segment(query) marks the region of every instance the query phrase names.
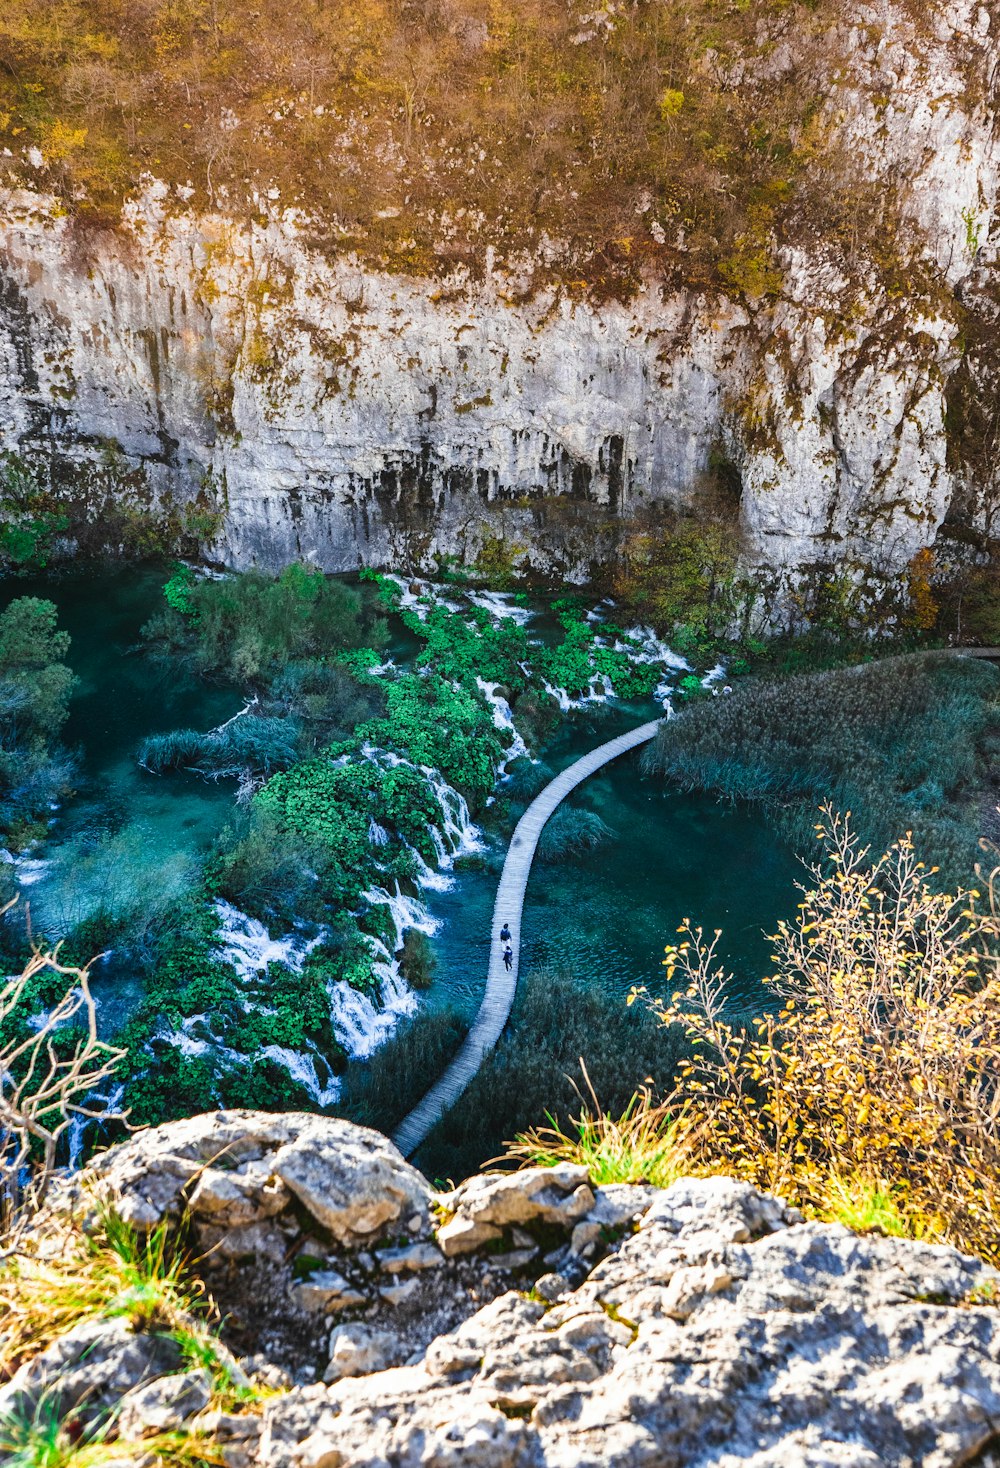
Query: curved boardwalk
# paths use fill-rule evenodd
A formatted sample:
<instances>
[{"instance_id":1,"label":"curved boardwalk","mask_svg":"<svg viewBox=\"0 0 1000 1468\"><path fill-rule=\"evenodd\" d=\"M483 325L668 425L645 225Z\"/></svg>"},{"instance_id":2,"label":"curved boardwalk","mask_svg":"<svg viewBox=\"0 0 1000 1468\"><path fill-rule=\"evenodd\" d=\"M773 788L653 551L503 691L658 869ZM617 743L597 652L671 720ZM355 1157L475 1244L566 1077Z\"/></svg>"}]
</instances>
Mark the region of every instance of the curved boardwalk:
<instances>
[{"instance_id":1,"label":"curved boardwalk","mask_svg":"<svg viewBox=\"0 0 1000 1468\"><path fill-rule=\"evenodd\" d=\"M482 1004L460 1050L441 1076L395 1131L392 1139L405 1157L413 1153L448 1109L454 1105L479 1068L486 1053L496 1044L510 1014L518 976L522 909L529 872L543 826L559 805L576 786L610 761L653 738L660 724L655 720L607 742L580 758L551 781L531 803L513 833L498 887L493 916L489 972ZM509 922L514 961L510 972L505 971L499 934L504 922Z\"/></svg>"}]
</instances>

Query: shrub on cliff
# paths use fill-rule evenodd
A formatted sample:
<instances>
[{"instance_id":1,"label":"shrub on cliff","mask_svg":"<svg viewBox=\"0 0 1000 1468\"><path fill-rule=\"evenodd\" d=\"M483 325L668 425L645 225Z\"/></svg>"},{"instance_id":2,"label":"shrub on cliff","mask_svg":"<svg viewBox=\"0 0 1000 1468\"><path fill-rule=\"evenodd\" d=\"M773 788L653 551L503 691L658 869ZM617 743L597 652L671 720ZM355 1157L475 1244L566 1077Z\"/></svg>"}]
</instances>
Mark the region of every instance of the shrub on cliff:
<instances>
[{"instance_id":1,"label":"shrub on cliff","mask_svg":"<svg viewBox=\"0 0 1000 1468\"><path fill-rule=\"evenodd\" d=\"M1000 1258L1000 1129L996 1101L1000 1043L1000 918L992 904L983 912L976 892L934 893L908 836L873 861L846 819L826 811L817 832L827 848L794 921L780 924L775 938L774 1009L747 1026L736 1025L726 1009L730 977L715 962L715 941L687 922L666 954L667 975L686 987L672 1002L653 1005L664 1022L685 1031L696 1046L682 1068L674 1105L685 1108L695 1159L701 1166L738 1175L815 1213L857 1217L859 1211L994 1259Z\"/></svg>"},{"instance_id":2,"label":"shrub on cliff","mask_svg":"<svg viewBox=\"0 0 1000 1468\"><path fill-rule=\"evenodd\" d=\"M755 591L738 576L739 532L733 519L686 520L672 529L635 532L626 539L613 581L614 593L635 617L654 626L684 653L706 653L729 632L734 620L744 620Z\"/></svg>"}]
</instances>

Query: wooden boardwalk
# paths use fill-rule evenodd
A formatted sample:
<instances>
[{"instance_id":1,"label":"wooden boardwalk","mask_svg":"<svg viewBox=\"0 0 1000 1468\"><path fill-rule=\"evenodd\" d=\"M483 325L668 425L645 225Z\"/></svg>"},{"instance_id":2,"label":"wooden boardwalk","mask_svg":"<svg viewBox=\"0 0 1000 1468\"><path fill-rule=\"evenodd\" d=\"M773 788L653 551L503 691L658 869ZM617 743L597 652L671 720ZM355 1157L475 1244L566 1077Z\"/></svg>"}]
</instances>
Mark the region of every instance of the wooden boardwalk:
<instances>
[{"instance_id":1,"label":"wooden boardwalk","mask_svg":"<svg viewBox=\"0 0 1000 1468\"><path fill-rule=\"evenodd\" d=\"M411 1156L443 1115L455 1104L499 1038L512 1008L518 975L523 901L533 858L543 826L567 795L579 784L603 766L654 737L660 721L653 721L611 740L583 756L554 778L532 802L514 830L499 883L493 916L489 970L484 998L467 1037L447 1069L395 1131L393 1140L404 1156ZM509 972L505 969L499 932L506 921L510 927L513 964Z\"/></svg>"}]
</instances>

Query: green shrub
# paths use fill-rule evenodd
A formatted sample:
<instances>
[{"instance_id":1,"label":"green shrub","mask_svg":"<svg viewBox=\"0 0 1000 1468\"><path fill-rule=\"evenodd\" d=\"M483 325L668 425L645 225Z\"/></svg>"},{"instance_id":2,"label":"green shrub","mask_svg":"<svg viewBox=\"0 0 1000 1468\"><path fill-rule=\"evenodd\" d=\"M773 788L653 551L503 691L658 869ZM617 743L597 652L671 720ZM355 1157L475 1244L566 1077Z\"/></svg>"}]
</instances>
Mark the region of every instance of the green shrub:
<instances>
[{"instance_id":1,"label":"green shrub","mask_svg":"<svg viewBox=\"0 0 1000 1468\"><path fill-rule=\"evenodd\" d=\"M22 845L45 829L36 827L51 803L65 791L75 770L71 758L57 746L58 735L68 715L69 701L76 679L64 660L71 644L68 634L57 630L57 611L52 602L30 597L13 600L0 616L0 824L7 840Z\"/></svg>"},{"instance_id":2,"label":"green shrub","mask_svg":"<svg viewBox=\"0 0 1000 1468\"><path fill-rule=\"evenodd\" d=\"M426 933L416 928L409 928L404 932L400 969L403 976L411 987L417 990L425 990L431 986L436 966L436 959L431 941Z\"/></svg>"},{"instance_id":3,"label":"green shrub","mask_svg":"<svg viewBox=\"0 0 1000 1468\"><path fill-rule=\"evenodd\" d=\"M538 857L544 862L558 862L590 852L608 840L613 835L610 829L596 812L565 806L559 808L549 820L544 828L538 844Z\"/></svg>"},{"instance_id":4,"label":"green shrub","mask_svg":"<svg viewBox=\"0 0 1000 1468\"><path fill-rule=\"evenodd\" d=\"M362 594L313 568L292 563L276 577L254 570L226 578L197 580L181 571L166 583L165 594L173 616L154 618L144 631L149 639L187 643L199 670L226 677L240 684L263 688L293 660L383 642L387 631L384 622L366 615Z\"/></svg>"},{"instance_id":5,"label":"green shrub","mask_svg":"<svg viewBox=\"0 0 1000 1468\"><path fill-rule=\"evenodd\" d=\"M293 720L262 717L248 714L232 721L221 729L202 733L192 730L178 730L148 737L141 743L138 755L139 763L153 774L160 774L167 770L185 768L210 777L236 776L245 770L264 775L290 767L299 756L299 727Z\"/></svg>"}]
</instances>

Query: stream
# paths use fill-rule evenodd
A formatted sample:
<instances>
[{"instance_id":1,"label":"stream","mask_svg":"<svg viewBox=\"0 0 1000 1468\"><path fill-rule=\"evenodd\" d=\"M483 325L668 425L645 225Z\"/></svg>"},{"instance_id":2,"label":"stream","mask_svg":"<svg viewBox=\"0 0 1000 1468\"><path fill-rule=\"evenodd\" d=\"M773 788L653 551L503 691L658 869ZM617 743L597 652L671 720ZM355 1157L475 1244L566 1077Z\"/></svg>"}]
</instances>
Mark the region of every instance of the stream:
<instances>
[{"instance_id":1,"label":"stream","mask_svg":"<svg viewBox=\"0 0 1000 1468\"><path fill-rule=\"evenodd\" d=\"M145 735L184 726L208 729L233 716L244 702L236 690L213 686L173 663L159 662L136 651L142 626L161 604L163 569L83 570L6 581L1 604L20 596L44 596L58 605L59 623L73 638L68 661L79 678L63 738L81 756L78 790L52 816L48 841L18 864L34 930L55 939L99 907L166 901L194 879L200 860L233 811L234 782L210 782L182 773L154 776L139 768L134 753ZM672 790L641 774L637 753L594 776L571 799L572 806L598 814L610 832L600 847L559 861L536 860L529 883L523 925L522 971L565 968L623 998L633 984L660 985L663 948L684 916L724 930L723 958L736 972L738 998L755 1003L771 949L762 934L793 909L798 863L759 814ZM420 1005L452 1007L471 1020L485 985L492 909L506 832L486 830L484 857L424 891L423 899L435 929L436 977ZM620 731L653 717L659 706L647 699L631 706L594 704L562 720L542 756L554 772ZM113 1034L137 998L135 978L112 957L94 973L103 1029ZM399 663L410 659L417 643L399 626L391 652ZM533 619L544 637L556 623L542 609Z\"/></svg>"}]
</instances>

